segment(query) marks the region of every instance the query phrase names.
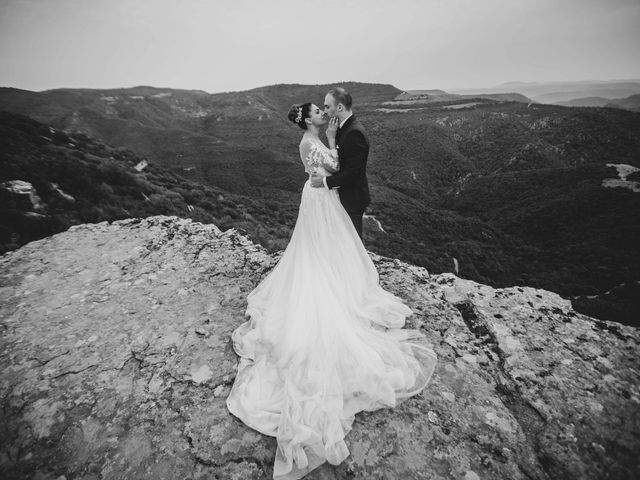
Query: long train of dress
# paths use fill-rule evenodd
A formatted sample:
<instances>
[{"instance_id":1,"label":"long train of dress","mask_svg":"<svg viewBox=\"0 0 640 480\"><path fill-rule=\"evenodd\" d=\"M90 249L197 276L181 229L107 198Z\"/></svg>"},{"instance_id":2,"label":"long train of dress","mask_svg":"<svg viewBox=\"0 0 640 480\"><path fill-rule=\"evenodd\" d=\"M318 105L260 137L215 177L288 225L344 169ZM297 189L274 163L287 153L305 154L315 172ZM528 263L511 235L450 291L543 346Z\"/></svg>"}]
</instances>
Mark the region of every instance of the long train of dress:
<instances>
[{"instance_id":1,"label":"long train of dress","mask_svg":"<svg viewBox=\"0 0 640 480\"><path fill-rule=\"evenodd\" d=\"M398 401L420 392L429 382L436 364L436 355L430 348L420 344L421 333L402 328L411 310L398 298L380 287L378 274L340 201L336 191L311 187L308 180L303 189L299 214L290 242L276 267L248 296L247 314L251 318L235 330L232 336L234 349L240 357L237 376L227 401L228 410L258 432L278 438L273 477L277 479L297 479L323 463L339 464L350 454L344 441L357 412L396 406Z\"/></svg>"}]
</instances>

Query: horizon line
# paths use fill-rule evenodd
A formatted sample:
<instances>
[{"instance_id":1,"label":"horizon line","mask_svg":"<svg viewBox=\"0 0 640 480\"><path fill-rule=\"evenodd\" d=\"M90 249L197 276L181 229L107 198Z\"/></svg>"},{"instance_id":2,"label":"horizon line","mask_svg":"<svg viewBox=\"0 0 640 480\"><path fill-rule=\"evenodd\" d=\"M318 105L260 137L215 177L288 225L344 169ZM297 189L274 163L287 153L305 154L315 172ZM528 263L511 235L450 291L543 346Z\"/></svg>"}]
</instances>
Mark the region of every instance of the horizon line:
<instances>
[{"instance_id":1,"label":"horizon line","mask_svg":"<svg viewBox=\"0 0 640 480\"><path fill-rule=\"evenodd\" d=\"M39 90L31 90L14 86L1 86L2 89L13 89L26 91L36 93L42 93L65 90L105 91L118 90L129 90L137 88L150 88L160 90L195 91L202 92L210 95L247 92L249 91L278 86L326 86L346 84L381 85L391 86L405 92L425 90L441 90L447 92L470 90L495 89L505 86L525 86L590 83L611 83L640 82L640 78L615 78L613 79L555 80L543 81L508 81L493 86L471 87L451 87L447 88L435 87L401 88L391 83L357 81L353 80L323 83L298 83L300 82L266 84L244 89L236 90L207 91L201 88L187 88L163 87L142 84L131 86L125 86L101 88L81 87L58 87Z\"/></svg>"}]
</instances>

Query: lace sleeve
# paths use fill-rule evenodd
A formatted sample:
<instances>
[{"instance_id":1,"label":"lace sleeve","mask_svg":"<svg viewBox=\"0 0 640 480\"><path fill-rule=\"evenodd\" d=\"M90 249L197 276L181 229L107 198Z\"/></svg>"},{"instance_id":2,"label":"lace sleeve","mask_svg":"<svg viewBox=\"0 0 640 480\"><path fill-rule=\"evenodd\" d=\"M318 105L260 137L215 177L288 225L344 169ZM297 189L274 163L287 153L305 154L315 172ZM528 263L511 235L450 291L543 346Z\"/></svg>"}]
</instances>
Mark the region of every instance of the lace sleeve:
<instances>
[{"instance_id":1,"label":"lace sleeve","mask_svg":"<svg viewBox=\"0 0 640 480\"><path fill-rule=\"evenodd\" d=\"M331 149L312 141L303 141L300 146L300 151L301 157L308 172L317 173L318 167L322 167L327 171L333 173L337 172L339 169L339 163L337 151L335 149Z\"/></svg>"}]
</instances>

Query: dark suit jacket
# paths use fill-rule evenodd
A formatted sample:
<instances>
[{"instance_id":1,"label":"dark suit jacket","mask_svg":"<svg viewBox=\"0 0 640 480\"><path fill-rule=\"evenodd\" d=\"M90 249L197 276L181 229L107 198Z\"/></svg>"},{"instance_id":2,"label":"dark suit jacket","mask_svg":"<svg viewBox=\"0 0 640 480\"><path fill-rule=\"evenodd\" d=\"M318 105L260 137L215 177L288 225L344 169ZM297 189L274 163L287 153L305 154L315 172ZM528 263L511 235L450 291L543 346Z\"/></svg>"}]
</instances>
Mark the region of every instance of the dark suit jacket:
<instances>
[{"instance_id":1,"label":"dark suit jacket","mask_svg":"<svg viewBox=\"0 0 640 480\"><path fill-rule=\"evenodd\" d=\"M350 213L363 212L370 202L370 197L366 172L369 150L369 143L364 129L357 119L352 115L338 131L336 137L336 143L340 165L340 171L326 178L328 188L338 188L339 197L346 211Z\"/></svg>"}]
</instances>

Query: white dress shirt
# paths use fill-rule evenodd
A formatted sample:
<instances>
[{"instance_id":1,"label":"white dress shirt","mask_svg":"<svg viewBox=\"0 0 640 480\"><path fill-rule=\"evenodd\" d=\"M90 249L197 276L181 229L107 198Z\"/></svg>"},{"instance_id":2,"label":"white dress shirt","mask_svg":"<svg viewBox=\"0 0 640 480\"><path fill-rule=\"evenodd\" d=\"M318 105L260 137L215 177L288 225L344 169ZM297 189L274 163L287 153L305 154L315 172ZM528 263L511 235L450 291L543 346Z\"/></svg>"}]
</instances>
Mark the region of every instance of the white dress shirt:
<instances>
[{"instance_id":1,"label":"white dress shirt","mask_svg":"<svg viewBox=\"0 0 640 480\"><path fill-rule=\"evenodd\" d=\"M339 127L341 129L346 122L353 114L354 113L350 113L345 119L340 122ZM322 182L323 180L323 186L324 184L325 188L329 189L329 188L326 182L326 177L323 177ZM338 188L340 187L335 187Z\"/></svg>"}]
</instances>

